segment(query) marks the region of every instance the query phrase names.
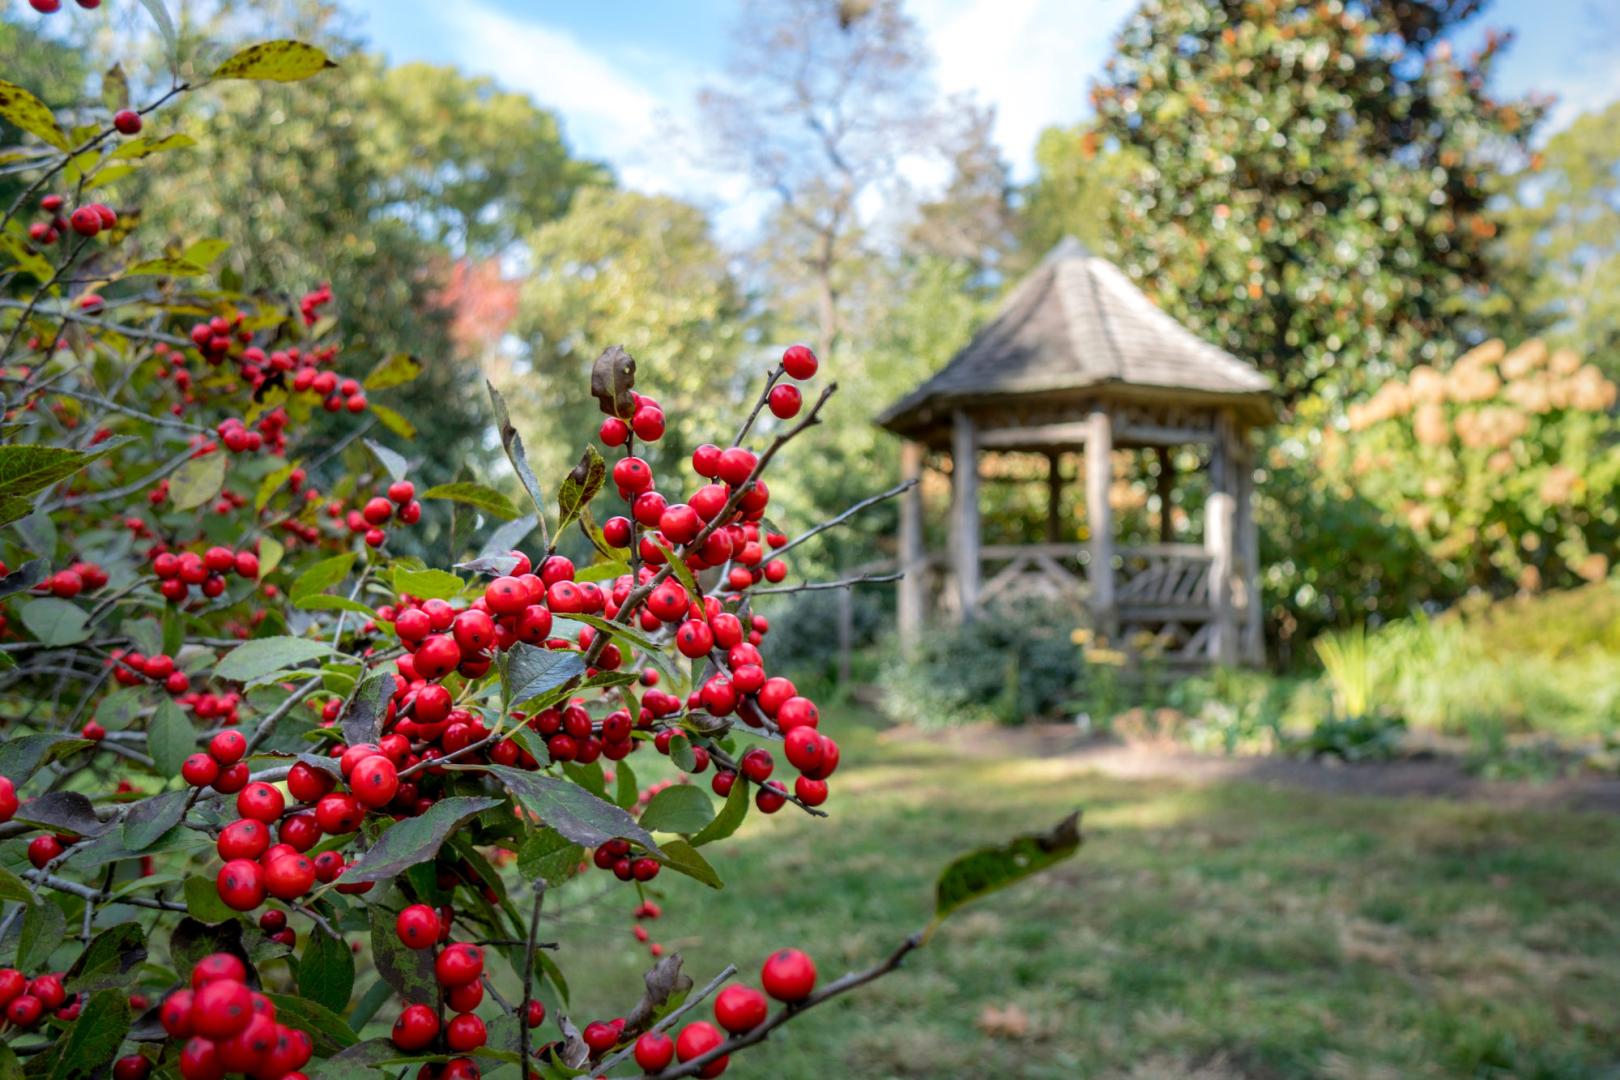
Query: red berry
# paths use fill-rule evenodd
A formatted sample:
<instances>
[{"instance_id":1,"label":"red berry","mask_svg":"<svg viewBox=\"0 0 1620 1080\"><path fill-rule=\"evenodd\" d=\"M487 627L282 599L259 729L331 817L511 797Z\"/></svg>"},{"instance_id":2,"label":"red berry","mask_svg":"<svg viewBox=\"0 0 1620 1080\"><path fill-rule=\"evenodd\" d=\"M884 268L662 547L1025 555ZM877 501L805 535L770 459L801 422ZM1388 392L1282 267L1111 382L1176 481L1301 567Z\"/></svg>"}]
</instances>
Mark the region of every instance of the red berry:
<instances>
[{"instance_id":1,"label":"red berry","mask_svg":"<svg viewBox=\"0 0 1620 1080\"><path fill-rule=\"evenodd\" d=\"M221 1080L225 1073L225 1068L219 1060L215 1041L206 1038L195 1037L188 1040L179 1056L179 1070L184 1080Z\"/></svg>"},{"instance_id":2,"label":"red berry","mask_svg":"<svg viewBox=\"0 0 1620 1080\"><path fill-rule=\"evenodd\" d=\"M414 904L402 909L396 920L396 931L402 943L409 948L418 950L431 947L438 942L440 933L440 921L433 908L425 904Z\"/></svg>"},{"instance_id":3,"label":"red berry","mask_svg":"<svg viewBox=\"0 0 1620 1080\"><path fill-rule=\"evenodd\" d=\"M333 793L324 796L316 803L315 812L316 819L323 832L334 835L343 835L356 831L364 819L365 811L353 794Z\"/></svg>"},{"instance_id":4,"label":"red berry","mask_svg":"<svg viewBox=\"0 0 1620 1080\"><path fill-rule=\"evenodd\" d=\"M355 768L349 778L350 790L360 802L372 808L380 808L392 800L398 789L399 783L396 767L386 756L373 755L362 760Z\"/></svg>"},{"instance_id":5,"label":"red berry","mask_svg":"<svg viewBox=\"0 0 1620 1080\"><path fill-rule=\"evenodd\" d=\"M215 1040L228 1039L242 1032L254 1018L252 992L243 982L220 979L209 983L195 993L192 1011L192 1027L199 1036Z\"/></svg>"},{"instance_id":6,"label":"red berry","mask_svg":"<svg viewBox=\"0 0 1620 1080\"><path fill-rule=\"evenodd\" d=\"M6 1007L5 1016L9 1022L21 1028L31 1028L37 1023L45 1011L43 1003L31 995L24 994L12 999Z\"/></svg>"},{"instance_id":7,"label":"red berry","mask_svg":"<svg viewBox=\"0 0 1620 1080\"><path fill-rule=\"evenodd\" d=\"M676 1055L680 1061L687 1062L699 1057L724 1043L724 1037L715 1026L705 1021L696 1021L683 1028L676 1040ZM730 1062L728 1056L722 1056L705 1066L696 1075L707 1078L720 1075Z\"/></svg>"},{"instance_id":8,"label":"red berry","mask_svg":"<svg viewBox=\"0 0 1620 1080\"><path fill-rule=\"evenodd\" d=\"M464 985L480 978L483 972L484 962L482 948L464 943L450 946L439 953L435 963L435 975L440 984L447 987Z\"/></svg>"},{"instance_id":9,"label":"red berry","mask_svg":"<svg viewBox=\"0 0 1620 1080\"><path fill-rule=\"evenodd\" d=\"M229 766L242 759L247 749L247 741L239 731L227 730L218 733L209 742L209 753L221 766Z\"/></svg>"},{"instance_id":10,"label":"red berry","mask_svg":"<svg viewBox=\"0 0 1620 1080\"><path fill-rule=\"evenodd\" d=\"M46 835L37 837L30 842L27 847L27 856L31 864L37 869L42 869L63 852L64 848L62 844L55 836Z\"/></svg>"},{"instance_id":11,"label":"red berry","mask_svg":"<svg viewBox=\"0 0 1620 1080\"><path fill-rule=\"evenodd\" d=\"M798 388L790 384L780 384L772 388L768 396L768 405L773 415L781 419L788 419L797 415L802 407L802 395Z\"/></svg>"},{"instance_id":12,"label":"red berry","mask_svg":"<svg viewBox=\"0 0 1620 1080\"><path fill-rule=\"evenodd\" d=\"M227 906L239 911L248 911L260 906L266 894L265 872L259 863L245 859L235 859L225 863L217 875L216 884L220 898Z\"/></svg>"},{"instance_id":13,"label":"red berry","mask_svg":"<svg viewBox=\"0 0 1620 1080\"><path fill-rule=\"evenodd\" d=\"M803 952L790 948L776 951L768 957L762 968L761 981L766 993L778 1000L789 1003L802 1001L809 996L814 987L816 979L816 969L810 958Z\"/></svg>"},{"instance_id":14,"label":"red berry","mask_svg":"<svg viewBox=\"0 0 1620 1080\"><path fill-rule=\"evenodd\" d=\"M710 479L715 478L718 474L718 468L721 449L713 444L703 444L694 451L692 457L692 468L700 476Z\"/></svg>"},{"instance_id":15,"label":"red berry","mask_svg":"<svg viewBox=\"0 0 1620 1080\"><path fill-rule=\"evenodd\" d=\"M768 1004L764 995L749 987L734 985L721 990L714 1003L714 1013L719 1024L732 1034L742 1034L755 1028L765 1020L768 1012Z\"/></svg>"},{"instance_id":16,"label":"red berry","mask_svg":"<svg viewBox=\"0 0 1620 1080\"><path fill-rule=\"evenodd\" d=\"M455 1052L466 1052L484 1045L487 1040L487 1034L484 1022L475 1014L469 1012L456 1016L446 1025L445 1040L450 1049Z\"/></svg>"},{"instance_id":17,"label":"red berry","mask_svg":"<svg viewBox=\"0 0 1620 1080\"><path fill-rule=\"evenodd\" d=\"M782 367L789 376L800 381L806 380L814 376L818 367L818 359L812 350L801 344L795 344L784 351L782 359Z\"/></svg>"},{"instance_id":18,"label":"red berry","mask_svg":"<svg viewBox=\"0 0 1620 1080\"><path fill-rule=\"evenodd\" d=\"M255 819L267 823L274 822L280 818L285 809L285 799L279 790L266 783L254 781L241 790L236 801L237 812L242 817Z\"/></svg>"},{"instance_id":19,"label":"red berry","mask_svg":"<svg viewBox=\"0 0 1620 1080\"><path fill-rule=\"evenodd\" d=\"M429 681L437 681L455 670L462 660L461 650L452 636L437 633L422 640L415 653L413 659L418 674Z\"/></svg>"},{"instance_id":20,"label":"red berry","mask_svg":"<svg viewBox=\"0 0 1620 1080\"><path fill-rule=\"evenodd\" d=\"M194 966L191 977L192 990L198 990L212 982L221 980L239 982L245 982L247 975L246 965L236 955L221 952L211 954L205 957Z\"/></svg>"},{"instance_id":21,"label":"red berry","mask_svg":"<svg viewBox=\"0 0 1620 1080\"><path fill-rule=\"evenodd\" d=\"M287 779L288 789L295 799L303 803L313 803L324 795L332 790L336 782L330 773L299 761L292 766Z\"/></svg>"},{"instance_id":22,"label":"red berry","mask_svg":"<svg viewBox=\"0 0 1620 1080\"><path fill-rule=\"evenodd\" d=\"M241 819L228 824L221 832L216 844L220 857L228 861L238 859L256 859L266 851L270 843L270 833L265 824L253 819Z\"/></svg>"},{"instance_id":23,"label":"red berry","mask_svg":"<svg viewBox=\"0 0 1620 1080\"><path fill-rule=\"evenodd\" d=\"M270 863L264 875L266 889L269 894L279 899L287 901L294 900L304 895L314 886L316 879L314 863L302 854L288 854L275 859Z\"/></svg>"},{"instance_id":24,"label":"red berry","mask_svg":"<svg viewBox=\"0 0 1620 1080\"><path fill-rule=\"evenodd\" d=\"M634 1057L637 1064L646 1074L657 1073L666 1068L673 1059L676 1049L674 1040L661 1032L650 1031L640 1036L635 1044Z\"/></svg>"},{"instance_id":25,"label":"red berry","mask_svg":"<svg viewBox=\"0 0 1620 1080\"><path fill-rule=\"evenodd\" d=\"M544 1022L546 1015L546 1008L543 1002L536 999L528 1002L526 1013L527 1027L534 1028L539 1026Z\"/></svg>"},{"instance_id":26,"label":"red berry","mask_svg":"<svg viewBox=\"0 0 1620 1080\"><path fill-rule=\"evenodd\" d=\"M118 1059L114 1064L113 1071L113 1080L146 1080L152 1069L151 1060L140 1054L132 1054Z\"/></svg>"},{"instance_id":27,"label":"red berry","mask_svg":"<svg viewBox=\"0 0 1620 1080\"><path fill-rule=\"evenodd\" d=\"M733 447L722 452L718 465L718 477L734 488L740 486L750 478L757 464L757 458L752 452L740 447Z\"/></svg>"},{"instance_id":28,"label":"red berry","mask_svg":"<svg viewBox=\"0 0 1620 1080\"><path fill-rule=\"evenodd\" d=\"M396 1020L391 1035L392 1040L399 1049L412 1052L425 1049L431 1045L439 1033L439 1020L433 1009L424 1004L411 1004L404 1009Z\"/></svg>"}]
</instances>

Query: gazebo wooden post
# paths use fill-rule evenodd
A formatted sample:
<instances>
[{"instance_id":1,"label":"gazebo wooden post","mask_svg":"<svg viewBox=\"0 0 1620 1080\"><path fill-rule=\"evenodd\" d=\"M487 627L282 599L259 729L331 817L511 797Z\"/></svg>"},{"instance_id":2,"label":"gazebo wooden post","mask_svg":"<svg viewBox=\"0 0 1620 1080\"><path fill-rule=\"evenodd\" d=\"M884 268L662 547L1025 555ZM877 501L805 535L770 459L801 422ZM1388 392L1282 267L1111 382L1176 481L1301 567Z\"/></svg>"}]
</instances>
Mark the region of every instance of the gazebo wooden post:
<instances>
[{"instance_id":1,"label":"gazebo wooden post","mask_svg":"<svg viewBox=\"0 0 1620 1080\"><path fill-rule=\"evenodd\" d=\"M1238 559L1238 580L1241 590L1238 607L1240 617L1239 652L1242 663L1256 665L1264 664L1263 616L1259 580L1260 562L1258 528L1254 512L1254 451L1250 432L1245 428L1237 437L1236 490L1237 527L1235 531Z\"/></svg>"},{"instance_id":2,"label":"gazebo wooden post","mask_svg":"<svg viewBox=\"0 0 1620 1080\"><path fill-rule=\"evenodd\" d=\"M953 495L954 555L962 622L971 621L977 605L980 580L980 529L977 466L977 433L973 419L964 411L955 411L952 452L954 486Z\"/></svg>"},{"instance_id":3,"label":"gazebo wooden post","mask_svg":"<svg viewBox=\"0 0 1620 1080\"><path fill-rule=\"evenodd\" d=\"M1166 446L1155 447L1158 469L1156 481L1156 491L1159 501L1159 542L1163 544L1173 543L1174 538L1174 523L1172 513L1172 503L1175 480L1175 467L1172 447Z\"/></svg>"},{"instance_id":4,"label":"gazebo wooden post","mask_svg":"<svg viewBox=\"0 0 1620 1080\"><path fill-rule=\"evenodd\" d=\"M1114 541L1109 495L1112 479L1112 419L1105 405L1094 404L1089 414L1085 452L1086 501L1089 555L1088 576L1091 608L1096 629L1105 636L1112 637L1117 629L1113 566Z\"/></svg>"},{"instance_id":5,"label":"gazebo wooden post","mask_svg":"<svg viewBox=\"0 0 1620 1080\"><path fill-rule=\"evenodd\" d=\"M1212 613L1209 655L1212 662L1223 665L1234 664L1238 655L1237 623L1234 605L1235 533L1236 501L1234 497L1237 450L1234 423L1229 413L1218 414L1210 465L1210 488L1205 511L1205 550L1210 557L1209 590Z\"/></svg>"},{"instance_id":6,"label":"gazebo wooden post","mask_svg":"<svg viewBox=\"0 0 1620 1080\"><path fill-rule=\"evenodd\" d=\"M900 581L898 592L898 628L901 647L909 653L916 645L925 619L927 581L921 482L926 447L920 442L908 440L901 445L901 480L916 482L901 498L899 531L900 567L905 576Z\"/></svg>"},{"instance_id":7,"label":"gazebo wooden post","mask_svg":"<svg viewBox=\"0 0 1620 1080\"><path fill-rule=\"evenodd\" d=\"M1054 450L1047 453L1048 470L1047 477L1047 511L1045 533L1045 541L1050 544L1060 543L1062 539L1062 492L1061 455L1059 451Z\"/></svg>"}]
</instances>

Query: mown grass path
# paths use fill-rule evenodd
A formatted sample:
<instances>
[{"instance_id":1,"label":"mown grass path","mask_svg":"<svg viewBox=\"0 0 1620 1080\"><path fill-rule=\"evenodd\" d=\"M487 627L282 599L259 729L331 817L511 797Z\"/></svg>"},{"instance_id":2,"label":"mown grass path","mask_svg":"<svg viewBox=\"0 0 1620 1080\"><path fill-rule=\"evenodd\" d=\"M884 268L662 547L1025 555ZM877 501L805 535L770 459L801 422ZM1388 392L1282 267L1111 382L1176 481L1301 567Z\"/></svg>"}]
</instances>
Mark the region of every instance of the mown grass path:
<instances>
[{"instance_id":1,"label":"mown grass path","mask_svg":"<svg viewBox=\"0 0 1620 1080\"><path fill-rule=\"evenodd\" d=\"M1620 1068L1620 823L1613 815L1497 808L1488 804L1328 795L1239 782L1193 785L1172 780L1103 778L1072 756L1008 757L883 736L868 716L847 712L824 717L845 748L829 823L785 811L770 820L755 817L712 858L729 885L719 894L665 875L667 916L653 927L658 940L681 951L700 983L732 958L753 978L766 951L785 943L807 948L828 978L874 959L926 919L933 872L959 850L1050 823L1075 806L1084 807L1087 843L1077 858L1046 877L990 898L953 919L903 971L790 1025L731 1067L736 1075L812 1080L830 1077L1275 1077L1602 1076ZM603 924L604 960L594 976L575 980L575 1014L582 1022L626 1008L599 995L646 961L628 931L633 894L625 892L623 925Z\"/></svg>"}]
</instances>

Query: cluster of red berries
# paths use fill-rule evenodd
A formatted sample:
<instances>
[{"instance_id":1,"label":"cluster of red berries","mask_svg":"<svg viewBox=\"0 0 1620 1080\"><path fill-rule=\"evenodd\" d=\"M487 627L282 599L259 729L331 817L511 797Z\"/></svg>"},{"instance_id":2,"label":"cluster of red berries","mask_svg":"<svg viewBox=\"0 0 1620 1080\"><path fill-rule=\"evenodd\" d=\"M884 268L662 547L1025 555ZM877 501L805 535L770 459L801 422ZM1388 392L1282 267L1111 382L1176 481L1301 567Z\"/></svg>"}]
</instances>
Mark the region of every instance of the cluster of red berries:
<instances>
[{"instance_id":1,"label":"cluster of red berries","mask_svg":"<svg viewBox=\"0 0 1620 1080\"><path fill-rule=\"evenodd\" d=\"M632 929L632 934L638 943L647 944L651 955L655 957L662 956L663 946L656 942L650 942L650 934L642 920L656 920L662 916L662 908L652 900L644 899L638 903L633 912L634 923Z\"/></svg>"},{"instance_id":2,"label":"cluster of red berries","mask_svg":"<svg viewBox=\"0 0 1620 1080\"><path fill-rule=\"evenodd\" d=\"M61 0L29 0L30 6L36 11L43 14L52 14L60 10L62 5ZM90 10L100 7L101 0L76 0L79 7Z\"/></svg>"},{"instance_id":3,"label":"cluster of red berries","mask_svg":"<svg viewBox=\"0 0 1620 1080\"><path fill-rule=\"evenodd\" d=\"M324 283L317 288L307 293L300 300L300 312L306 326L313 326L319 319L319 309L332 301L334 296L330 283Z\"/></svg>"},{"instance_id":4,"label":"cluster of red berries","mask_svg":"<svg viewBox=\"0 0 1620 1080\"><path fill-rule=\"evenodd\" d=\"M163 1002L158 1015L164 1031L173 1039L186 1039L177 1061L182 1080L223 1080L227 1073L238 1073L256 1080L308 1080L300 1070L312 1057L315 1045L307 1032L276 1021L276 1008L269 998L246 985L247 968L236 956L218 952L199 961L191 975L191 988L173 991Z\"/></svg>"},{"instance_id":5,"label":"cluster of red berries","mask_svg":"<svg viewBox=\"0 0 1620 1080\"><path fill-rule=\"evenodd\" d=\"M53 244L70 230L82 237L89 238L114 227L118 220L116 212L106 205L98 203L87 203L72 211L67 218L61 217L66 198L58 194L49 194L40 199L40 209L49 216L49 220L33 222L29 227L29 238L36 243L46 245Z\"/></svg>"},{"instance_id":6,"label":"cluster of red berries","mask_svg":"<svg viewBox=\"0 0 1620 1080\"><path fill-rule=\"evenodd\" d=\"M424 1003L408 1004L397 1017L391 1033L392 1042L401 1050L414 1053L428 1050L442 1041L441 1051L452 1054L468 1054L487 1043L487 1027L476 1011L484 999L484 955L481 947L468 943L451 943L438 950L434 958L434 973L444 1003L455 1016L441 1026L438 1011ZM396 931L402 943L414 950L436 949L450 937L448 921L426 904L413 904L403 909L396 918ZM539 1001L530 1001L524 1020L531 1029L545 1021L545 1006Z\"/></svg>"},{"instance_id":7,"label":"cluster of red berries","mask_svg":"<svg viewBox=\"0 0 1620 1080\"><path fill-rule=\"evenodd\" d=\"M347 866L342 852L330 849L311 859L305 854L326 835L339 836L356 832L368 811L383 809L403 792L396 761L411 751L407 739L385 738L383 747L366 744L340 748L339 770L349 790L336 792L336 779L329 772L299 761L286 777L288 790L301 806L289 810L281 790L265 782L249 782L237 792L236 808L239 818L222 829L216 847L224 863L215 881L221 900L237 911L256 909L268 896L285 901L297 900L319 883L336 882ZM208 752L188 758L182 771L187 781L195 786L211 785L218 791L227 771L240 768L245 779L245 763L239 759L247 747L239 734L227 731L215 735ZM365 893L373 883L337 883L340 893ZM417 804L410 784L410 811L418 813L426 807ZM271 842L271 826L277 826L276 843Z\"/></svg>"},{"instance_id":8,"label":"cluster of red berries","mask_svg":"<svg viewBox=\"0 0 1620 1080\"><path fill-rule=\"evenodd\" d=\"M720 1028L734 1036L753 1031L766 1021L769 1009L765 994L789 1005L803 1002L813 992L816 976L814 964L805 953L792 949L782 949L769 956L762 967L761 980L765 993L746 986L728 986L715 997L713 1011ZM634 1050L635 1061L646 1073L657 1073L668 1067L672 1060L691 1061L725 1043L725 1037L717 1027L704 1020L686 1024L675 1039L659 1031L650 1031L638 1037ZM696 1074L701 1077L715 1077L724 1072L729 1062L729 1055L714 1059ZM581 1035L596 1054L611 1049L617 1038L600 1048L592 1041L590 1024Z\"/></svg>"},{"instance_id":9,"label":"cluster of red berries","mask_svg":"<svg viewBox=\"0 0 1620 1080\"><path fill-rule=\"evenodd\" d=\"M226 730L217 733L211 738L207 750L191 755L182 764L182 776L193 788L211 786L221 794L237 794L247 787L249 776L248 764L243 760L248 750L246 739L239 731Z\"/></svg>"},{"instance_id":10,"label":"cluster of red berries","mask_svg":"<svg viewBox=\"0 0 1620 1080\"><path fill-rule=\"evenodd\" d=\"M178 669L174 658L166 654L156 654L149 656L135 650L114 650L109 656L108 662L113 664L113 678L120 684L126 686L140 685L144 680L161 684L167 692L177 697L188 692L190 688L190 678L185 672Z\"/></svg>"},{"instance_id":11,"label":"cluster of red berries","mask_svg":"<svg viewBox=\"0 0 1620 1080\"><path fill-rule=\"evenodd\" d=\"M80 561L71 564L69 568L55 572L32 590L39 595L47 594L66 599L70 599L86 592L93 592L107 585L108 575L105 569L96 562ZM0 562L0 576L4 576L4 564Z\"/></svg>"},{"instance_id":12,"label":"cluster of red berries","mask_svg":"<svg viewBox=\"0 0 1620 1080\"><path fill-rule=\"evenodd\" d=\"M71 846L81 839L78 835L70 833L43 834L31 840L26 850L27 856L31 864L37 869L43 870L65 852Z\"/></svg>"},{"instance_id":13,"label":"cluster of red berries","mask_svg":"<svg viewBox=\"0 0 1620 1080\"><path fill-rule=\"evenodd\" d=\"M415 497L415 486L410 481L400 480L389 484L385 495L375 496L368 500L361 509L348 511L345 522L351 533L362 534L366 544L374 549L386 542L387 532L381 527L393 519L404 525L414 525L421 519L422 507ZM341 514L341 502L335 505Z\"/></svg>"},{"instance_id":14,"label":"cluster of red berries","mask_svg":"<svg viewBox=\"0 0 1620 1080\"><path fill-rule=\"evenodd\" d=\"M599 431L599 437L606 446L614 447L626 445L632 436L645 442L657 442L666 431L666 417L659 403L651 397L631 392L632 408L629 418L609 417L602 422Z\"/></svg>"},{"instance_id":15,"label":"cluster of red berries","mask_svg":"<svg viewBox=\"0 0 1620 1080\"><path fill-rule=\"evenodd\" d=\"M21 971L15 968L0 968L0 1006L3 1010L4 1022L22 1030L34 1029L49 1013L63 1021L74 1021L82 1009L82 997L77 993L70 995L65 990L62 973L45 973L30 979Z\"/></svg>"},{"instance_id":16,"label":"cluster of red berries","mask_svg":"<svg viewBox=\"0 0 1620 1080\"><path fill-rule=\"evenodd\" d=\"M249 549L236 551L222 545L215 545L200 553L189 551L176 553L163 546L154 546L150 552L153 572L159 579L159 591L170 603L181 603L187 599L193 586L197 586L204 596L211 599L222 595L226 587L226 574L232 573L250 580L258 579L260 566L257 554Z\"/></svg>"}]
</instances>

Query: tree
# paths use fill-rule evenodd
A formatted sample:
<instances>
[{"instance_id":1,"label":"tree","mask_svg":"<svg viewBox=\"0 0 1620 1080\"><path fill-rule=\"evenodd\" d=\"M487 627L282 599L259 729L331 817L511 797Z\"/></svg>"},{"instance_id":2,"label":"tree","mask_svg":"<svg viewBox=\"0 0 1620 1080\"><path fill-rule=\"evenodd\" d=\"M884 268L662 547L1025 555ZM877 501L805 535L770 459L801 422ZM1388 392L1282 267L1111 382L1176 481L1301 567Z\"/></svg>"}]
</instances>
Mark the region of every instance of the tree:
<instances>
[{"instance_id":1,"label":"tree","mask_svg":"<svg viewBox=\"0 0 1620 1080\"><path fill-rule=\"evenodd\" d=\"M1620 102L1577 118L1568 128L1551 137L1536 158L1536 166L1509 178L1510 207L1503 213L1505 254L1511 266L1523 273L1527 288L1521 299L1531 319L1549 323L1545 330L1552 343L1574 347L1611 373L1620 373Z\"/></svg>"},{"instance_id":2,"label":"tree","mask_svg":"<svg viewBox=\"0 0 1620 1080\"><path fill-rule=\"evenodd\" d=\"M718 418L732 415L742 400L739 375L747 373L749 321L746 300L701 210L675 198L597 188L580 192L568 214L539 228L527 241L534 268L520 287L514 335L525 347L492 374L497 385L508 391L519 416L568 418L563 430L580 431L598 407L589 395L587 375L604 341L622 343L636 359L645 380L657 383L668 424L664 439L645 449L658 472L675 469L713 431ZM580 446L548 436L535 448L538 458L553 470L574 462Z\"/></svg>"},{"instance_id":3,"label":"tree","mask_svg":"<svg viewBox=\"0 0 1620 1080\"><path fill-rule=\"evenodd\" d=\"M1284 394L1346 396L1377 377L1430 359L1461 333L1457 322L1494 280L1496 223L1487 207L1493 158L1527 140L1541 113L1533 103L1498 100L1487 90L1493 61L1506 39L1492 36L1474 57L1454 59L1449 40L1477 8L1474 3L1297 3L1292 0L1149 0L1127 22L1095 95L1100 135L1140 158L1112 209L1112 233L1125 269L1171 312L1228 349L1276 375Z\"/></svg>"},{"instance_id":4,"label":"tree","mask_svg":"<svg viewBox=\"0 0 1620 1080\"><path fill-rule=\"evenodd\" d=\"M774 285L785 317L792 324L815 328L818 348L832 354L851 321L844 305L861 296L858 284L874 262L860 214L863 195L892 186L906 155L931 151L937 140L938 120L919 31L898 0L790 0L782 5L748 5L735 34L728 85L706 87L698 98L715 164L742 172L777 202L760 261Z\"/></svg>"},{"instance_id":5,"label":"tree","mask_svg":"<svg viewBox=\"0 0 1620 1080\"><path fill-rule=\"evenodd\" d=\"M1067 128L1053 127L1042 131L1035 149L1036 177L1024 188L1019 223L1024 264L1033 264L1066 237L1073 237L1095 252L1112 251L1113 239L1109 223L1115 202L1123 195L1123 187L1140 167L1132 152L1118 146L1104 146L1101 137L1090 124Z\"/></svg>"},{"instance_id":6,"label":"tree","mask_svg":"<svg viewBox=\"0 0 1620 1080\"><path fill-rule=\"evenodd\" d=\"M755 648L770 626L747 610L760 582L781 580L792 545L767 518L780 450L814 428L832 390L820 392L791 427L749 426L692 465L705 487L640 528L618 515L595 527L591 510L636 510L676 489L619 440L611 468L597 449L543 495L500 394L490 393L497 439L522 482L518 503L478 480L417 490L399 423L392 438L311 454L317 416L356 434L422 367L399 352L373 359L341 335L342 298L329 290L243 292L214 237L189 235L154 251L139 204L97 201L141 170L150 180L184 148L163 138L162 105L197 90L179 81L141 106L141 135L125 116L68 128L25 87L7 86L0 113L27 135L30 185L5 221L0 270L21 295L0 305L0 372L9 426L0 462L0 627L6 737L0 748L0 1074L124 1079L331 1076L477 1080L481 1065L532 1075L608 1075L629 1062L663 1080L722 1073L730 1059L813 1007L894 971L954 909L1067 858L1079 845L1077 814L1052 831L964 855L941 875L932 922L866 967L829 981L806 954L786 946L763 959L758 988L722 985L736 968L696 990L679 957L650 942L654 964L611 1019L578 1025L568 1016L566 966L596 962L604 913L634 895L638 920L662 913L641 889L659 877L721 887L703 848L732 834L751 811L823 813L840 755L812 700L766 670ZM295 82L333 75L324 51L281 39L247 47L202 69L211 105L229 105L235 81ZM582 373L610 421L637 414L635 368L620 351ZM397 551L398 539L457 506L428 563ZM815 388L816 358L795 350L769 381ZM591 538L589 566L553 554L556 539L576 525ZM542 918L576 902L594 912L580 935ZM705 1003L720 1025L679 1015Z\"/></svg>"}]
</instances>

